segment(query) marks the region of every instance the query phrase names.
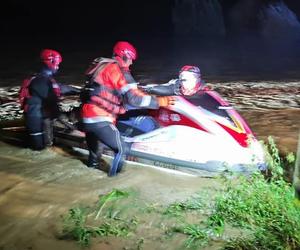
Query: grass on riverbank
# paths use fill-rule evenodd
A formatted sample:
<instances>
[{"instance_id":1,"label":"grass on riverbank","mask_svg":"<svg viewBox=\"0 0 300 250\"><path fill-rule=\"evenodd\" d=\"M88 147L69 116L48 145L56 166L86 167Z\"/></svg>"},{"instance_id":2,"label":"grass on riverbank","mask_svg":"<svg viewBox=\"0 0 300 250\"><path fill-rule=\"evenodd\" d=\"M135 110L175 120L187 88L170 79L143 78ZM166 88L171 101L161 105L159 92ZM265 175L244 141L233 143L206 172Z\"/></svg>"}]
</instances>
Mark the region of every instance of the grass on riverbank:
<instances>
[{"instance_id":1,"label":"grass on riverbank","mask_svg":"<svg viewBox=\"0 0 300 250\"><path fill-rule=\"evenodd\" d=\"M264 175L257 173L250 177L226 178L219 179L224 183L222 190L202 190L186 200L174 202L166 206L159 204L148 204L140 198L138 192L114 190L107 194L100 196L97 203L89 207L76 207L69 210L68 214L64 215L63 232L63 237L76 240L84 246L90 245L93 238L97 245L97 239L101 241L110 237L123 237L123 249L146 249L146 243L152 242L153 247L158 242L162 249L197 249L208 246L213 249L300 249L300 208L295 201L293 188L289 182L285 180L285 170L287 166L291 166L295 160L294 156L281 157L272 138L269 138L268 144L265 146L268 153L268 172Z\"/></svg>"}]
</instances>

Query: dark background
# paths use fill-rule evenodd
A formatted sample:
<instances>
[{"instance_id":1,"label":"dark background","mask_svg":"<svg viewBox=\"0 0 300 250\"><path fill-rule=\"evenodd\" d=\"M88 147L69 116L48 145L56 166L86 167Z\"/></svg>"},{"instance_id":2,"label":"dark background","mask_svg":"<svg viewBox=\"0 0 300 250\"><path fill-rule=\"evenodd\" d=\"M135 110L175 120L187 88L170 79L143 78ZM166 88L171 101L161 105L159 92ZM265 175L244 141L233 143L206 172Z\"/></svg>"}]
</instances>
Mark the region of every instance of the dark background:
<instances>
[{"instance_id":1,"label":"dark background","mask_svg":"<svg viewBox=\"0 0 300 250\"><path fill-rule=\"evenodd\" d=\"M156 35L169 35L173 33L172 14L172 8L174 7L176 0L165 0L161 1L155 0L135 1L137 0L126 1L122 0L104 1L61 1L57 0L41 1L26 0L26 1L12 0L1 1L1 5L0 15L2 34L10 36L21 35L32 37L59 35L71 36L91 34L94 39L103 35L114 35L118 36L151 34ZM243 1L240 0L219 0L224 12L225 23L227 26L228 33L232 33L233 29L240 24L232 23L228 20L228 14L233 7ZM246 30L258 28L255 18L258 10L249 9L241 9L241 15L252 15L252 20L248 21L247 27L242 27ZM295 14L300 15L300 1L294 0L282 0ZM253 4L258 6L268 3L276 2L281 0L252 0ZM236 32L243 33L243 28Z\"/></svg>"},{"instance_id":2,"label":"dark background","mask_svg":"<svg viewBox=\"0 0 300 250\"><path fill-rule=\"evenodd\" d=\"M48 1L25 1L11 0L6 2L1 10L1 19L2 27L6 33L11 35L16 33L33 36L49 35L50 32L53 35L85 35L90 34L92 38L104 35L112 35L116 34L123 35L129 33L141 34L151 32L158 34L166 31L170 31L171 27L171 14L173 1L169 0L159 1L126 1L122 0L106 1L60 1L56 0Z\"/></svg>"},{"instance_id":3,"label":"dark background","mask_svg":"<svg viewBox=\"0 0 300 250\"><path fill-rule=\"evenodd\" d=\"M300 43L297 39L290 43L282 35L277 42L273 39L265 40L260 37L261 24L256 18L258 10L265 4L277 1L267 0L252 0L252 9L240 9L240 16L248 16L243 22L231 18L230 14L232 9L239 4L242 0L220 0L223 12L226 31L225 37L215 37L208 34L175 34L172 19L172 11L176 0L112 1L35 1L31 0L27 1L10 0L1 2L0 16L1 46L2 62L0 63L1 85L5 84L3 80L11 84L36 67L39 51L43 48L52 48L62 52L64 59L61 70L62 78L69 81L82 81L82 74L91 59L100 56L110 57L113 44L119 40L127 40L131 42L137 47L139 54L139 59L132 68L141 82L149 75L151 80L160 80L164 81L175 76L178 69L185 64L195 64L199 66L208 80L271 79L300 79L299 64L299 47ZM288 7L300 17L300 4L298 0L284 0Z\"/></svg>"}]
</instances>

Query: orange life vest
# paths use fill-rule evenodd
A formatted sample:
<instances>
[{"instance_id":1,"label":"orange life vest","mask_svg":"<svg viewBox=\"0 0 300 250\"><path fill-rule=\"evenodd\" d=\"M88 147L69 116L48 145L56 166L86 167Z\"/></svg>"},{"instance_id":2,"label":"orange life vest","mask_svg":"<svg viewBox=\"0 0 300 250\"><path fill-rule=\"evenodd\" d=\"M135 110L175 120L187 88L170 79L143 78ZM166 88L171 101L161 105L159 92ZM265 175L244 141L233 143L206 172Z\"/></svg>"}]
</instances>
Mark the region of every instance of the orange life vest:
<instances>
[{"instance_id":1,"label":"orange life vest","mask_svg":"<svg viewBox=\"0 0 300 250\"><path fill-rule=\"evenodd\" d=\"M87 85L85 87L81 96L82 102L81 115L84 123L91 123L104 121L115 122L116 115L121 114L126 112L123 106L122 93L122 88L127 86L127 83L121 70L118 65L116 60L111 59L107 58L96 58L86 72L88 79Z\"/></svg>"}]
</instances>

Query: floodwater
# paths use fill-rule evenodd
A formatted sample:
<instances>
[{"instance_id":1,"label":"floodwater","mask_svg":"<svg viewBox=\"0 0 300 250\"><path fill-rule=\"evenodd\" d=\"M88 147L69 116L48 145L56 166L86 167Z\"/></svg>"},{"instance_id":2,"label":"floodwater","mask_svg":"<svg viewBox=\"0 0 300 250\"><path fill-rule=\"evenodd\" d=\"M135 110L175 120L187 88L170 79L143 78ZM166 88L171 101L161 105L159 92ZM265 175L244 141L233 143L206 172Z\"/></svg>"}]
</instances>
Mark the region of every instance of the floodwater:
<instances>
[{"instance_id":1,"label":"floodwater","mask_svg":"<svg viewBox=\"0 0 300 250\"><path fill-rule=\"evenodd\" d=\"M123 190L132 189L138 192L142 200L150 204L159 204L166 205L172 202L184 200L198 191L206 189L214 189L219 185L216 180L180 175L159 171L155 169L137 166L126 166L125 172L114 178L108 178L105 173L98 170L88 169L79 158L68 154L59 149L48 149L41 152L34 152L30 150L11 146L0 142L0 159L1 163L0 172L1 185L0 194L0 231L1 235L0 246L2 250L25 249L41 249L45 250L60 249L81 249L75 242L64 240L58 240L61 221L60 215L67 212L69 208L82 204L89 205L96 201L99 194L105 194L116 188ZM109 243L99 243L90 249L123 249L122 239L115 239ZM145 249L152 249L153 243L159 249L175 249L171 246L162 246L150 240L154 235L145 236Z\"/></svg>"},{"instance_id":2,"label":"floodwater","mask_svg":"<svg viewBox=\"0 0 300 250\"><path fill-rule=\"evenodd\" d=\"M258 139L266 141L268 136L272 136L283 154L290 152L296 152L299 130L300 132L300 82L276 82L239 82L222 84L217 84L215 89L225 97L240 113L243 116Z\"/></svg>"},{"instance_id":3,"label":"floodwater","mask_svg":"<svg viewBox=\"0 0 300 250\"><path fill-rule=\"evenodd\" d=\"M0 241L0 249L6 250L23 249L81 249L76 243L58 239L60 215L77 204L90 204L96 201L99 194L109 193L114 188L125 189L129 188L137 190L142 198L149 203L155 203L168 204L175 201L183 200L196 192L206 189L213 189L221 185L214 179L185 176L168 173L155 169L131 165L126 167L125 171L115 178L108 178L105 173L95 170L87 169L83 163L85 159L56 147L39 152L33 152L20 146L0 142ZM134 69L137 80L143 83L164 82L175 77L180 65L189 64L196 64L201 67L203 77L209 85L221 94L229 103L235 107L246 120L258 138L265 140L268 136L272 136L282 152L296 152L297 140L300 127L300 80L295 65L290 63L293 67L281 72L276 79L267 80L272 69L261 70L259 66L253 67L246 72L242 70L236 70L230 65L219 61L215 51L209 61L207 56L208 52L202 53L207 57L201 61L183 59L183 51L166 60L148 56ZM17 87L30 67L22 57L16 64L17 68L10 69L7 65L0 81L1 119L11 119L20 117L19 109L15 102ZM59 81L80 85L84 80L81 73L86 67L88 61L94 57L102 54L95 49L91 49L89 53L71 52L66 49L63 71L58 77ZM122 240L114 240L94 245L90 249L123 249ZM145 235L145 249L173 249L177 245L161 246L154 240L150 241ZM176 56L181 59L170 66L170 61L175 60ZM274 71L278 70L278 65L274 65ZM252 71L261 73L254 75ZM73 64L75 57L78 62ZM223 54L222 61L227 56ZM10 57L8 63L13 62ZM168 56L163 54L163 59Z\"/></svg>"}]
</instances>

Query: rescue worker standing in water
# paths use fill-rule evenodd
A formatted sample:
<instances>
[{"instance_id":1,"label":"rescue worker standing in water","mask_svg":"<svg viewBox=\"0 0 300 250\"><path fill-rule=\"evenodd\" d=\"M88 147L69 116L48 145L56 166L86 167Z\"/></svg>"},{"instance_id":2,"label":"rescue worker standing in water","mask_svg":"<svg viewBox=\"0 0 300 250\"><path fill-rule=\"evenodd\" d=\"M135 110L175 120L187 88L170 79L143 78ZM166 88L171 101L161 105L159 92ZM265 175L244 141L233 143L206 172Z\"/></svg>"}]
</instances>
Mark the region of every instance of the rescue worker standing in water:
<instances>
[{"instance_id":1,"label":"rescue worker standing in water","mask_svg":"<svg viewBox=\"0 0 300 250\"><path fill-rule=\"evenodd\" d=\"M59 52L51 49L43 49L40 54L40 58L42 65L40 72L27 79L25 79L19 93L19 99L21 107L24 111L25 123L27 131L29 135L29 146L34 150L42 150L47 146L51 146L53 143L53 120L59 116L58 98L63 94L72 93L76 93L80 92L76 88L58 83L53 77L57 72L62 61L62 57Z\"/></svg>"},{"instance_id":2,"label":"rescue worker standing in water","mask_svg":"<svg viewBox=\"0 0 300 250\"><path fill-rule=\"evenodd\" d=\"M124 142L115 124L117 116L126 112L125 108L126 104L136 107L151 109L156 109L174 104L174 99L171 97L156 97L148 95L137 89L137 85L132 76L129 68L133 61L137 59L137 52L133 45L125 41L118 41L113 48L113 58L96 58L86 72L88 79L85 89L82 93L81 98L82 102L81 111L81 115L83 124L83 128L86 133L86 140L89 151L88 167L94 168L98 167L101 154L99 147L99 141L106 145L114 151L115 155L107 176L114 176L121 171L124 159L129 149Z\"/></svg>"}]
</instances>

